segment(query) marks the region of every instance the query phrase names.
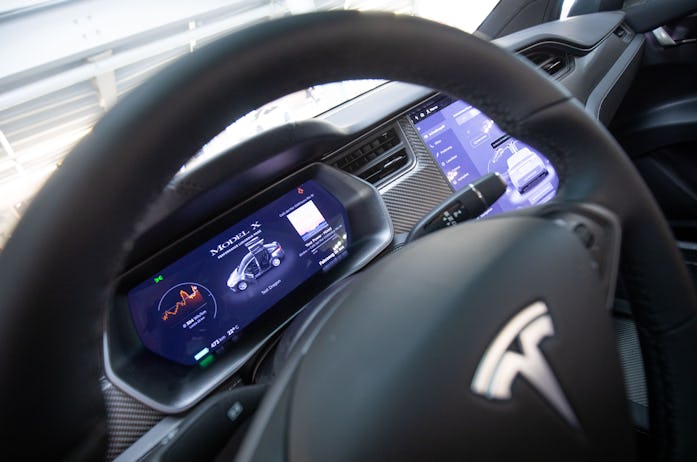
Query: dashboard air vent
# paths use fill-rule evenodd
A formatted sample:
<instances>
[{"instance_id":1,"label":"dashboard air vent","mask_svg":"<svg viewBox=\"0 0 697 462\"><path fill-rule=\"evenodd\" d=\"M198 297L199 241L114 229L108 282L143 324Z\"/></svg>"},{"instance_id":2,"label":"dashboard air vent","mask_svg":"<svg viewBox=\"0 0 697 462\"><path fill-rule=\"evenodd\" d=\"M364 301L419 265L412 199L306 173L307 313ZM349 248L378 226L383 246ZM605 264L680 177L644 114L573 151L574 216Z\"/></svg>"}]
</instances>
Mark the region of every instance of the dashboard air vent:
<instances>
[{"instance_id":1,"label":"dashboard air vent","mask_svg":"<svg viewBox=\"0 0 697 462\"><path fill-rule=\"evenodd\" d=\"M571 61L569 55L561 51L545 49L534 49L521 52L523 55L534 64L550 76L559 76L561 73L569 68Z\"/></svg>"},{"instance_id":2,"label":"dashboard air vent","mask_svg":"<svg viewBox=\"0 0 697 462\"><path fill-rule=\"evenodd\" d=\"M405 150L403 149L382 160L376 165L358 174L358 176L367 181L374 184L396 172L408 164L409 160L408 156Z\"/></svg>"},{"instance_id":3,"label":"dashboard air vent","mask_svg":"<svg viewBox=\"0 0 697 462\"><path fill-rule=\"evenodd\" d=\"M394 128L390 128L378 134L363 141L330 161L331 165L357 176L371 183L375 184L409 164L409 157L405 149L396 150L402 143Z\"/></svg>"}]
</instances>

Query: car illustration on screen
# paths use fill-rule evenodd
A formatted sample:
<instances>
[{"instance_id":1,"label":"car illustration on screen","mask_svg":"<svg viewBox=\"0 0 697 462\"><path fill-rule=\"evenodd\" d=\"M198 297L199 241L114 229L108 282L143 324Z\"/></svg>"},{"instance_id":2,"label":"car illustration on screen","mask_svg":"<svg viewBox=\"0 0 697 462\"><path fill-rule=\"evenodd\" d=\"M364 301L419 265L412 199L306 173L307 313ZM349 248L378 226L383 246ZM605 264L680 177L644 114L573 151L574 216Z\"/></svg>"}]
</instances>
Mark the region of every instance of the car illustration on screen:
<instances>
[{"instance_id":1,"label":"car illustration on screen","mask_svg":"<svg viewBox=\"0 0 697 462\"><path fill-rule=\"evenodd\" d=\"M254 244L248 246L249 252L245 254L240 263L230 275L227 282L228 287L235 292L241 292L247 289L250 283L254 283L260 276L273 268L280 266L285 254L280 244L274 241L265 245L263 240L259 240Z\"/></svg>"},{"instance_id":2,"label":"car illustration on screen","mask_svg":"<svg viewBox=\"0 0 697 462\"><path fill-rule=\"evenodd\" d=\"M516 189L520 194L524 194L529 191L541 181L548 176L549 172L541 158L529 148L523 148L512 155L507 161L508 171L511 182Z\"/></svg>"}]
</instances>

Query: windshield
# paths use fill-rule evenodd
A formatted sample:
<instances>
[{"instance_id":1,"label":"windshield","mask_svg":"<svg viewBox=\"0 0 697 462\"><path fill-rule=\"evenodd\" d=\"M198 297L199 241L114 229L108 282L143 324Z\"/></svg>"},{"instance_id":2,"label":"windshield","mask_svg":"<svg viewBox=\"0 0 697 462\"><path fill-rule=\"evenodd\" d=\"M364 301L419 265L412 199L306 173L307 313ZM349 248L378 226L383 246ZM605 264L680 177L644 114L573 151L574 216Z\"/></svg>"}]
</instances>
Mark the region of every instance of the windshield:
<instances>
[{"instance_id":1,"label":"windshield","mask_svg":"<svg viewBox=\"0 0 697 462\"><path fill-rule=\"evenodd\" d=\"M381 10L402 14L423 16L471 32L475 30L500 0L485 0L454 2L449 0L284 0L199 0L192 2L165 0L81 0L6 0L0 3L0 38L5 45L0 50L2 65L0 69L0 250L31 198L79 140L89 133L98 119L122 97L163 67L220 36L250 25L286 15L333 9ZM199 160L228 148L262 131L287 122L314 117L383 83L377 79L336 83L313 87L273 102L241 118L203 148Z\"/></svg>"}]
</instances>

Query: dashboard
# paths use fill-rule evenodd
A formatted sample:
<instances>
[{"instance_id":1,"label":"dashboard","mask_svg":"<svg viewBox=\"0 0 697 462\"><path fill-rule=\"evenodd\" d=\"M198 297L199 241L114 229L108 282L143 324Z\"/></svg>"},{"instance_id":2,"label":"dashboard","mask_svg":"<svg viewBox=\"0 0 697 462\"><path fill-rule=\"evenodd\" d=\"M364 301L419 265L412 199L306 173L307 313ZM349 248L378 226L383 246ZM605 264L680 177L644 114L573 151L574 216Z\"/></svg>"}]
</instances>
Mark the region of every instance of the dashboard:
<instances>
[{"instance_id":1,"label":"dashboard","mask_svg":"<svg viewBox=\"0 0 697 462\"><path fill-rule=\"evenodd\" d=\"M117 284L104 335L105 386L116 436L108 449L114 457L135 441L122 436L124 429L139 425L161 436L176 426L178 417L162 419L166 415L181 415L211 394L250 379L242 369L251 362L257 364L250 378L263 384L263 370L273 369L273 359L288 352L277 344L282 331L302 328L303 308L322 298L331 288L389 252L397 252L416 223L436 207L486 174L497 173L507 185L504 194L475 219L548 202L562 185L557 168L539 150L507 135L488 116L467 103L426 88L392 81L313 120L276 128L176 177L153 206ZM549 23L499 39L496 43L528 60L573 93L595 117L607 122L615 111L636 70L644 40L623 23L623 14L615 12L576 17L565 24ZM132 457L140 449L134 444L122 457ZM256 153L254 163L246 163L248 153ZM122 410L139 408L134 418Z\"/></svg>"}]
</instances>

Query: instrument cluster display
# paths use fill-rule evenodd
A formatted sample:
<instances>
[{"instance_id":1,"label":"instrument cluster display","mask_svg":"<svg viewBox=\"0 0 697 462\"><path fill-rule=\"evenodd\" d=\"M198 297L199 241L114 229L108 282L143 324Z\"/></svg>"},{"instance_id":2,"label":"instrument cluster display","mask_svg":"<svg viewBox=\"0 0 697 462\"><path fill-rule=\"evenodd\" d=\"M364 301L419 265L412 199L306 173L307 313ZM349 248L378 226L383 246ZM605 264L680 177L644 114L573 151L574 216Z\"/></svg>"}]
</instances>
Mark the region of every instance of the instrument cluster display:
<instances>
[{"instance_id":1,"label":"instrument cluster display","mask_svg":"<svg viewBox=\"0 0 697 462\"><path fill-rule=\"evenodd\" d=\"M346 212L341 203L314 180L308 180L170 264L129 290L127 295L130 312L137 333L145 347L154 353L177 363L186 365L205 364L229 341L287 295L316 273L326 271L348 255L349 233Z\"/></svg>"}]
</instances>

